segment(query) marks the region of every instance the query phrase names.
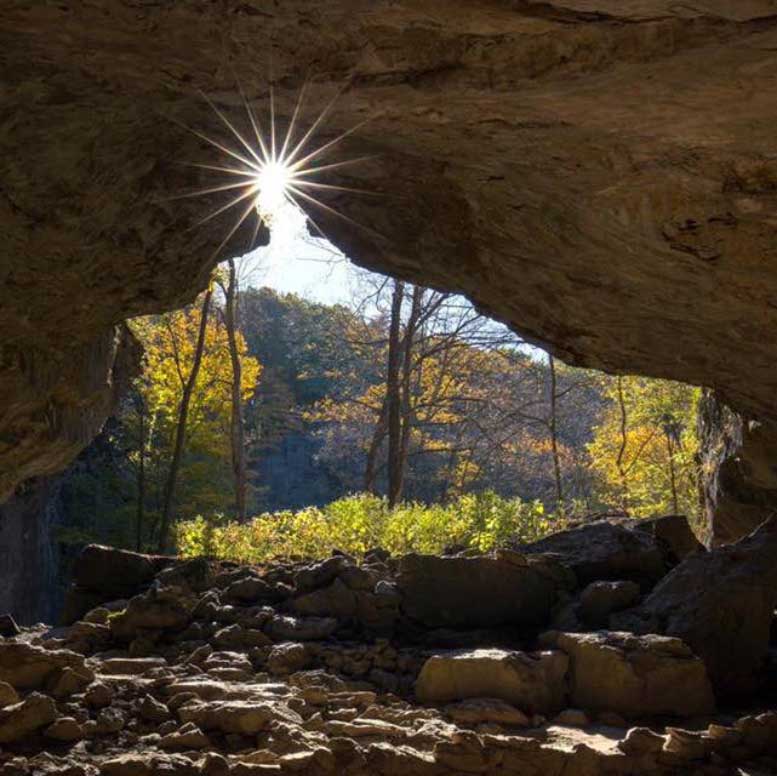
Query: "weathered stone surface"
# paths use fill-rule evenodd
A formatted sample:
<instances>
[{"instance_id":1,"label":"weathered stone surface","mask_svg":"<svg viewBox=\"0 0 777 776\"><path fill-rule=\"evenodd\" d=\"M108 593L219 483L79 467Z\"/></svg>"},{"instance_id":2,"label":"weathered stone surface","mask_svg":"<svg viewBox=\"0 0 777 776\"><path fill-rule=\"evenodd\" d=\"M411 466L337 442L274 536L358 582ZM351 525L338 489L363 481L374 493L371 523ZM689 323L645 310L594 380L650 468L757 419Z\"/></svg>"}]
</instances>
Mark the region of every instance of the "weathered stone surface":
<instances>
[{"instance_id":1,"label":"weathered stone surface","mask_svg":"<svg viewBox=\"0 0 777 776\"><path fill-rule=\"evenodd\" d=\"M506 626L539 626L546 622L563 586L556 574L555 563L541 561L521 564L491 557L441 557L411 554L401 559L397 586L402 597L402 612L412 620L429 627L454 627L468 628Z\"/></svg>"},{"instance_id":2,"label":"weathered stone surface","mask_svg":"<svg viewBox=\"0 0 777 776\"><path fill-rule=\"evenodd\" d=\"M415 686L416 695L421 701L429 703L442 703L474 698L497 698L513 704L521 710L530 713L558 711L563 706L567 692L566 675L568 667L568 658L563 652L547 651L530 654L499 649L478 649L467 651L453 651L432 656L424 664Z\"/></svg>"},{"instance_id":3,"label":"weathered stone surface","mask_svg":"<svg viewBox=\"0 0 777 776\"><path fill-rule=\"evenodd\" d=\"M750 694L755 687L767 653L771 625L777 597L777 519L773 518L751 535L734 544L717 548L709 552L690 556L665 577L638 608L611 617L611 626L643 633L662 633L682 639L705 663L716 692L721 696L741 696Z\"/></svg>"},{"instance_id":4,"label":"weathered stone surface","mask_svg":"<svg viewBox=\"0 0 777 776\"><path fill-rule=\"evenodd\" d=\"M680 639L651 635L637 637L628 633L601 631L595 633L544 633L544 643L562 650L569 655L569 698L574 705L587 710L612 711L631 716L670 715L691 716L713 712L715 704L712 688L704 664Z\"/></svg>"},{"instance_id":5,"label":"weathered stone surface","mask_svg":"<svg viewBox=\"0 0 777 776\"><path fill-rule=\"evenodd\" d=\"M598 521L555 533L543 539L521 547L521 551L528 553L552 553L574 571L581 586L597 580L633 580L647 587L651 586L667 572L667 566L660 547L654 538L647 533L633 530L624 525L609 521Z\"/></svg>"}]
</instances>

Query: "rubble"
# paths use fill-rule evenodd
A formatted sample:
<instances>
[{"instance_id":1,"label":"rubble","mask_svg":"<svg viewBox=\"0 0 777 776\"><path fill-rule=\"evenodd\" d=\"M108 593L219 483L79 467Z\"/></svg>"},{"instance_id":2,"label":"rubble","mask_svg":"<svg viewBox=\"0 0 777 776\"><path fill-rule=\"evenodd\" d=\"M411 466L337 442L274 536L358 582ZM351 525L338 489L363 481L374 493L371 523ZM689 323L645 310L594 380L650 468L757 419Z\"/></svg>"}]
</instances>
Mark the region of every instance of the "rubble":
<instances>
[{"instance_id":1,"label":"rubble","mask_svg":"<svg viewBox=\"0 0 777 776\"><path fill-rule=\"evenodd\" d=\"M402 560L375 554L361 562L339 555L321 563L288 562L253 569L217 562L166 562L150 581L144 577L121 606L105 600L71 626L46 631L35 627L0 641L0 761L2 776L133 776L158 773L226 776L257 773L365 776L459 776L463 774L666 776L685 772L722 776L739 771L774 772L777 759L777 712L734 713L717 705L703 655L677 636L611 631L540 631L570 605L583 624L638 616L655 594L634 580L609 578L627 570L623 564L598 566L606 578L590 580L578 552L574 571L559 557L504 549L476 558L411 556ZM654 590L707 555L691 552ZM634 545L647 558L646 542L661 542L657 534L641 530ZM452 650L445 642L467 636L474 645ZM99 564L100 549L89 548L84 562ZM88 637L88 624L105 628L98 638ZM480 595L487 601L479 618L473 615ZM759 558L765 539L750 542ZM485 596L486 583L501 579Z\"/></svg>"}]
</instances>

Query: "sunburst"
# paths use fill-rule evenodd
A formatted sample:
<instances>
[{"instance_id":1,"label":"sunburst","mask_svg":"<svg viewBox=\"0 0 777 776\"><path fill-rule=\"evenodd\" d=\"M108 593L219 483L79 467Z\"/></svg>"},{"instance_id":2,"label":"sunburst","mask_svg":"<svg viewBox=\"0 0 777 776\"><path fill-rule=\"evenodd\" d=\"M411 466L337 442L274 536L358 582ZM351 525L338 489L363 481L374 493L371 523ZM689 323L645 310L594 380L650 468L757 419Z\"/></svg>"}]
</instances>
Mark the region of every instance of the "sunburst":
<instances>
[{"instance_id":1,"label":"sunburst","mask_svg":"<svg viewBox=\"0 0 777 776\"><path fill-rule=\"evenodd\" d=\"M194 167L231 176L232 181L185 193L169 198L178 199L227 192L237 195L198 221L194 226L200 226L226 211L242 206L236 221L214 253L218 254L242 225L253 215L255 224L248 250L254 247L259 229L263 223L270 229L286 207L293 207L302 212L322 237L327 237L305 205L312 206L360 228L366 228L324 202L315 193L319 191L345 192L373 194L363 189L325 183L316 179L319 175L352 166L367 161L374 157L365 156L321 164L322 160L341 142L364 126L370 117L324 143L313 148L311 142L319 128L331 112L344 90L338 91L305 132L298 136L297 130L307 88L307 84L300 90L290 122L282 139L278 137L274 93L270 88L269 132L265 133L258 117L240 86L239 90L253 134L247 139L207 95L200 93L240 145L235 147L222 143L191 127L180 125L220 151L225 160L223 164L186 163Z\"/></svg>"}]
</instances>

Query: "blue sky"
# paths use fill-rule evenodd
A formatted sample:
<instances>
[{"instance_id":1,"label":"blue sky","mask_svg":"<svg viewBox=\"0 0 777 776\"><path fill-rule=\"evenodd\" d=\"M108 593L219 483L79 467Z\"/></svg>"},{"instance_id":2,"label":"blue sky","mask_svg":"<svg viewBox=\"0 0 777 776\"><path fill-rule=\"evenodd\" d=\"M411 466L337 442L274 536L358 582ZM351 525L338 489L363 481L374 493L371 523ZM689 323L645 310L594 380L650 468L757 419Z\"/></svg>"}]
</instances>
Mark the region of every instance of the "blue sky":
<instances>
[{"instance_id":1,"label":"blue sky","mask_svg":"<svg viewBox=\"0 0 777 776\"><path fill-rule=\"evenodd\" d=\"M313 238L307 232L305 215L295 209L290 209L277 218L272 228L270 245L258 249L241 258L241 282L243 286L269 287L281 292L292 292L309 299L329 304L348 302L352 296L353 278L348 259L326 240Z\"/></svg>"}]
</instances>

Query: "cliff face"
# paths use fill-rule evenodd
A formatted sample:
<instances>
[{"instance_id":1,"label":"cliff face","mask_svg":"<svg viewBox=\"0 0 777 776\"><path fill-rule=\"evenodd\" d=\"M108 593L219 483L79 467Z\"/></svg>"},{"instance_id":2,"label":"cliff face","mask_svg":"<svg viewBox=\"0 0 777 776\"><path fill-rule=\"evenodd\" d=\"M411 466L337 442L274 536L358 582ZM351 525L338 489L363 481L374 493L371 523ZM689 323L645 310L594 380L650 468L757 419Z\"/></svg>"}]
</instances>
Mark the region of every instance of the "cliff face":
<instances>
[{"instance_id":1,"label":"cliff face","mask_svg":"<svg viewBox=\"0 0 777 776\"><path fill-rule=\"evenodd\" d=\"M322 212L312 213L330 237L360 264L468 294L476 303L570 363L679 379L714 387L738 410L762 419L777 419L777 337L777 166L773 158L777 100L777 1L701 0L691 5L658 0L575 0L541 3L524 0L344 0L323 4L307 0L148 4L108 0L98 7L13 0L4 4L0 29L0 223L4 237L0 250L0 490L5 496L24 478L60 468L99 426L107 411L107 386L120 348L112 329L128 316L170 308L190 300L203 286L231 220L221 216L198 230L186 231L223 199L167 201L163 197L215 182L211 174L177 166L176 162L215 161L207 146L163 115L225 139L219 123L195 91L202 88L230 116L245 126L234 74L238 73L248 96L266 116L269 76L275 83L279 123L286 124L306 76L312 80L303 120L306 127L341 86L351 83L318 137L324 142L369 116L372 120L344 141L331 161L368 154L374 159L326 181L365 188L381 196L324 193L321 198L372 232ZM223 252L243 251L251 226Z\"/></svg>"},{"instance_id":2,"label":"cliff face","mask_svg":"<svg viewBox=\"0 0 777 776\"><path fill-rule=\"evenodd\" d=\"M707 393L702 400L699 411L699 428L701 455L702 488L710 543L716 545L737 541L753 531L767 519L777 513L777 424L747 419L726 407L712 393Z\"/></svg>"}]
</instances>

